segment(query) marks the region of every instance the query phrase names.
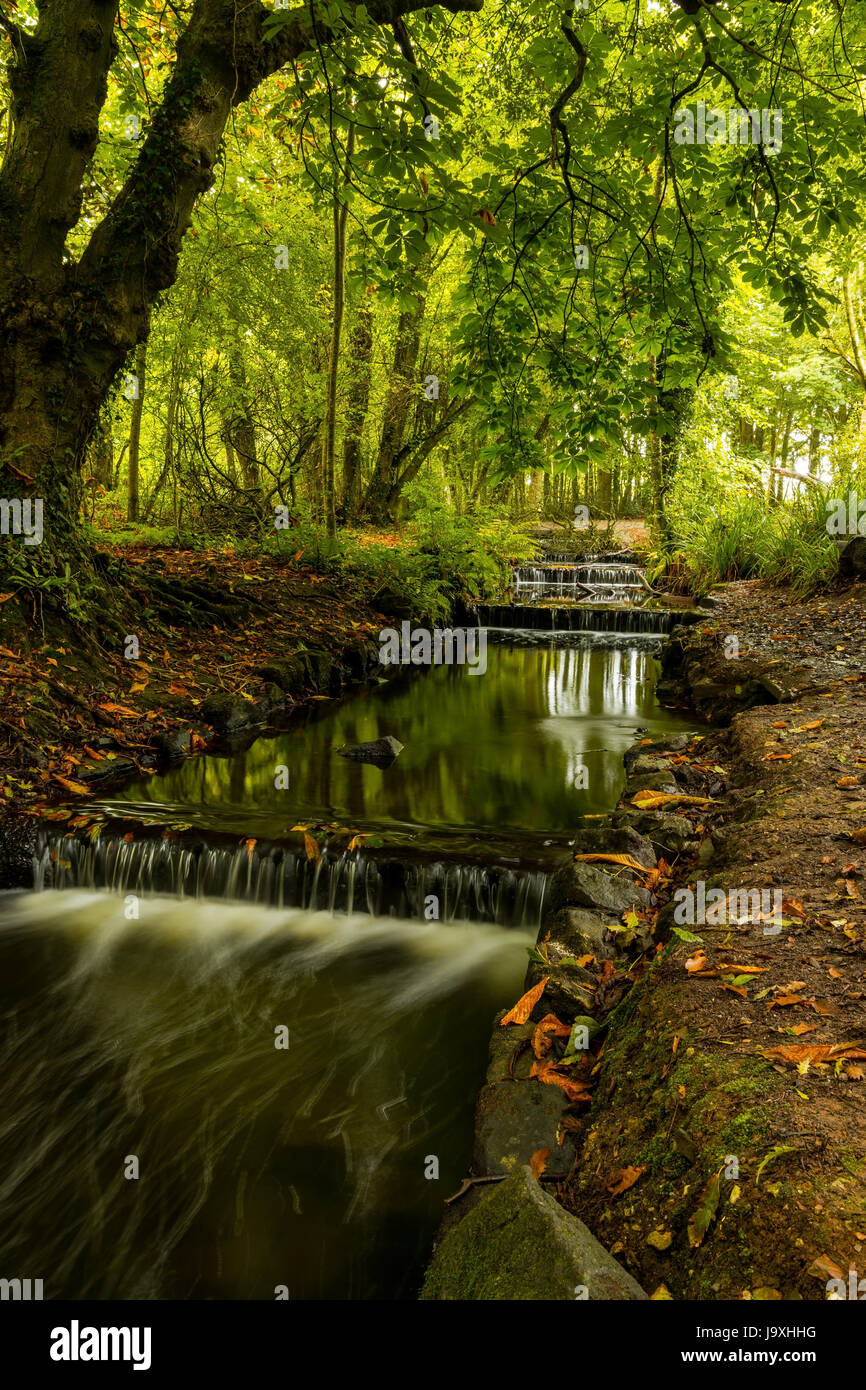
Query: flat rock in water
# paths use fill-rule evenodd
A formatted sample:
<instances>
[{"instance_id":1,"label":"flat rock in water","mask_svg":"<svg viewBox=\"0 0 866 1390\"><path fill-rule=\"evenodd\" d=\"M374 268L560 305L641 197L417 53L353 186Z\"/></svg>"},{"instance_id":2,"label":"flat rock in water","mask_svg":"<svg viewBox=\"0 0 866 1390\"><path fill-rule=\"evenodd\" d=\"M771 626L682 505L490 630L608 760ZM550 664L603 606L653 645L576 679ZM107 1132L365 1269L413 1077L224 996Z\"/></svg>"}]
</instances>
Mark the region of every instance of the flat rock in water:
<instances>
[{"instance_id":1,"label":"flat rock in water","mask_svg":"<svg viewBox=\"0 0 866 1390\"><path fill-rule=\"evenodd\" d=\"M389 763L394 761L405 746L392 736L387 736L377 740L349 747L345 747L338 750L340 756L356 760L378 763Z\"/></svg>"},{"instance_id":2,"label":"flat rock in water","mask_svg":"<svg viewBox=\"0 0 866 1390\"><path fill-rule=\"evenodd\" d=\"M430 1264L420 1296L421 1300L500 1301L556 1300L574 1303L575 1299L632 1301L647 1300L647 1294L617 1261L601 1245L582 1222L565 1211L537 1182L528 1166L522 1165L473 1208L441 1241Z\"/></svg>"}]
</instances>

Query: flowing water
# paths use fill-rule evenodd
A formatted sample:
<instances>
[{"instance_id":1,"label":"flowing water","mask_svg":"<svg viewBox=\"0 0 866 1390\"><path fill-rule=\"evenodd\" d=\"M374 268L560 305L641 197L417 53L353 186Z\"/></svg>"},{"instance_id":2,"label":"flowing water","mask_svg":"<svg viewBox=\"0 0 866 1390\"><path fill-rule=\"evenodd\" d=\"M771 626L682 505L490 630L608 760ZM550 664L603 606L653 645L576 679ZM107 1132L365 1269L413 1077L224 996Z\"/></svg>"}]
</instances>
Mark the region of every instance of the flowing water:
<instances>
[{"instance_id":1,"label":"flowing water","mask_svg":"<svg viewBox=\"0 0 866 1390\"><path fill-rule=\"evenodd\" d=\"M43 1279L46 1298L275 1298L371 1299L413 1297L443 1204L468 1170L475 1096L483 1078L491 1017L517 996L542 909L547 873L564 858L577 816L614 805L624 781L622 755L640 729L671 732L685 725L653 700L656 643L638 636L510 631L490 643L485 674L445 666L317 704L278 733L231 754L194 759L102 803L99 835L53 829L43 840L34 893L4 895L0 943L3 1040L0 1064L0 1276ZM342 759L337 748L387 734L400 738L405 751L387 768Z\"/></svg>"}]
</instances>

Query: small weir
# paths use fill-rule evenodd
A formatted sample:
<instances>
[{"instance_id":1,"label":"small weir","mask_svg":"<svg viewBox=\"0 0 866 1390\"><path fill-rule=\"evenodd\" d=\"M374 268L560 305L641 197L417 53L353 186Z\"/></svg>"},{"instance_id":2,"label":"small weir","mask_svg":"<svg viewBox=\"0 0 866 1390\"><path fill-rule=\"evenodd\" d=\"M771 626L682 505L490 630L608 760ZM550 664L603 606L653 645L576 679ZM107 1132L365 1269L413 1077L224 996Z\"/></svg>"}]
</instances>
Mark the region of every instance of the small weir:
<instances>
[{"instance_id":1,"label":"small weir","mask_svg":"<svg viewBox=\"0 0 866 1390\"><path fill-rule=\"evenodd\" d=\"M411 919L430 919L430 902L435 902L437 919L447 922L459 920L537 929L540 924L548 875L543 869L522 870L492 863L448 862L422 854L324 850L312 860L304 848L271 844L231 845L148 836L137 838L128 831L123 834L104 832L95 841L54 833L43 834L37 858L35 889L104 888L123 894L162 894L176 897L253 903L266 906Z\"/></svg>"}]
</instances>

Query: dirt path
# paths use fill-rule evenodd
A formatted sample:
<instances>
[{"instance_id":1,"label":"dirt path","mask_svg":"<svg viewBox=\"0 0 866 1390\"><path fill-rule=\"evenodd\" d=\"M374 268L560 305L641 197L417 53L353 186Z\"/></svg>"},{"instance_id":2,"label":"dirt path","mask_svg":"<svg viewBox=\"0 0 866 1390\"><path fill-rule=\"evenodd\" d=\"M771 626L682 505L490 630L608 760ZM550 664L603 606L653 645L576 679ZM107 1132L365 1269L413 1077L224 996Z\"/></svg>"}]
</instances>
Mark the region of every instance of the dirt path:
<instances>
[{"instance_id":1,"label":"dirt path","mask_svg":"<svg viewBox=\"0 0 866 1390\"><path fill-rule=\"evenodd\" d=\"M864 668L864 586L801 602L755 583L728 586L710 623L689 630L668 656L668 671L687 701L730 728L709 731L700 756L718 766L726 789L701 811L703 842L676 882L685 887L779 893L783 926L775 933L770 917L726 909L721 924L683 925L700 942L673 938L621 1009L606 1044L595 1100L564 1200L652 1294L679 1298L827 1298L827 1280L866 1270L866 675ZM659 913L659 927L674 923L673 901ZM684 768L670 767L685 791Z\"/></svg>"}]
</instances>

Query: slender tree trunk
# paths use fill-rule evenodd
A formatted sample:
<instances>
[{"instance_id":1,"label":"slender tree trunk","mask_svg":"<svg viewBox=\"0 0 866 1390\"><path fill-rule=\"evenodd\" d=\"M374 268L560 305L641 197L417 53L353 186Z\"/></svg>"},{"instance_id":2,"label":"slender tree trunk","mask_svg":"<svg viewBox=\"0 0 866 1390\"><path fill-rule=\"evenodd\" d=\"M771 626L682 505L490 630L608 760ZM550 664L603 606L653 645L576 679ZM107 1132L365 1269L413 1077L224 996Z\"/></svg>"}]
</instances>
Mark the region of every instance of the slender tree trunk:
<instances>
[{"instance_id":1,"label":"slender tree trunk","mask_svg":"<svg viewBox=\"0 0 866 1390\"><path fill-rule=\"evenodd\" d=\"M141 344L137 350L135 357L135 394L132 400L132 407L129 438L128 501L127 519L130 523L139 522L140 448L141 428L146 386L146 344Z\"/></svg>"},{"instance_id":2,"label":"slender tree trunk","mask_svg":"<svg viewBox=\"0 0 866 1390\"><path fill-rule=\"evenodd\" d=\"M327 390L322 457L322 485L325 527L329 537L337 536L336 518L335 453L338 379L345 304L345 277L348 204L340 198L336 174L332 202L333 234L333 304L332 329L328 368ZM355 128L353 123L349 128L345 155L347 171L350 170L355 141Z\"/></svg>"},{"instance_id":3,"label":"slender tree trunk","mask_svg":"<svg viewBox=\"0 0 866 1390\"><path fill-rule=\"evenodd\" d=\"M349 392L343 451L343 510L346 520L351 520L357 511L361 478L362 439L368 410L371 381L373 345L373 317L369 301L366 296L359 309L351 341L351 356L354 372Z\"/></svg>"},{"instance_id":4,"label":"slender tree trunk","mask_svg":"<svg viewBox=\"0 0 866 1390\"><path fill-rule=\"evenodd\" d=\"M181 355L179 351L174 354L172 362L163 453L163 464L158 479L148 498L142 520L146 524L149 520L166 478L174 471L174 431L181 377Z\"/></svg>"}]
</instances>

